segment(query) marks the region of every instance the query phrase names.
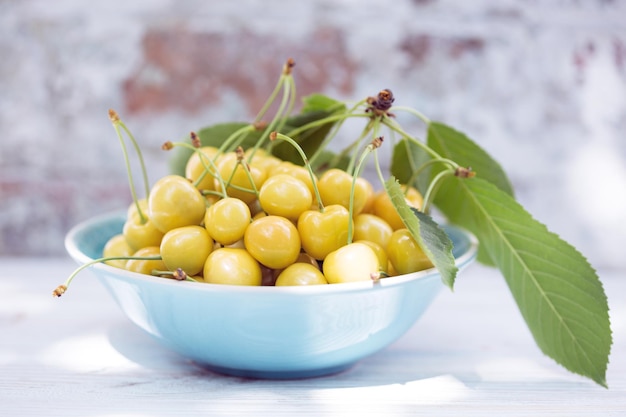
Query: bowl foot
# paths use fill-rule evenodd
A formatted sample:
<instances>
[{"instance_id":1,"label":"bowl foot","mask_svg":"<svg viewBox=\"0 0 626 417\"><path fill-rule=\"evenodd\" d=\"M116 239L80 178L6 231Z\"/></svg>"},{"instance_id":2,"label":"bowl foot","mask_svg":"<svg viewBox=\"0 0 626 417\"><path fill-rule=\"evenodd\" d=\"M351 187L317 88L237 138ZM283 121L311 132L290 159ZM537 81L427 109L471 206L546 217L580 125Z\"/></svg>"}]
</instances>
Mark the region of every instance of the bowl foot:
<instances>
[{"instance_id":1,"label":"bowl foot","mask_svg":"<svg viewBox=\"0 0 626 417\"><path fill-rule=\"evenodd\" d=\"M342 372L354 366L356 363L350 363L337 366L323 368L309 369L302 369L275 371L261 370L238 369L218 366L205 364L198 364L204 368L213 372L225 375L245 378L258 379L280 380L299 379L304 379L330 375Z\"/></svg>"}]
</instances>

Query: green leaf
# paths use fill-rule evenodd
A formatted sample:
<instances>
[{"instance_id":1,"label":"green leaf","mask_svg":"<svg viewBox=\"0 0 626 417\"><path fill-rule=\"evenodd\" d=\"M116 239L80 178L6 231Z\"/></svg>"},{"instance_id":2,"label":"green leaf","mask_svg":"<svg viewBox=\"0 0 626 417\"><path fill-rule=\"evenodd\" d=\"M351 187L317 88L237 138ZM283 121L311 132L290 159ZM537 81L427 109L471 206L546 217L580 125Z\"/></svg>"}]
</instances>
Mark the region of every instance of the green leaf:
<instances>
[{"instance_id":1,"label":"green leaf","mask_svg":"<svg viewBox=\"0 0 626 417\"><path fill-rule=\"evenodd\" d=\"M323 144L325 139L331 131L337 122L332 122L324 123L306 130L297 134L291 134L295 129L320 120L335 114L339 114L347 110L345 104L321 94L313 94L303 98L303 107L299 114L292 116L288 118L285 125L280 131L293 139L300 145L307 156L313 155ZM283 142L275 145L272 150L272 153L281 159L302 165L303 162L298 152L289 143Z\"/></svg>"},{"instance_id":2,"label":"green leaf","mask_svg":"<svg viewBox=\"0 0 626 417\"><path fill-rule=\"evenodd\" d=\"M426 169L412 181L414 174L424 163L428 162L431 158L423 149L414 143L407 140L400 140L394 147L391 162L391 175L395 176L402 184L408 184L417 188L420 192L424 193L428 186L430 179L430 169Z\"/></svg>"},{"instance_id":3,"label":"green leaf","mask_svg":"<svg viewBox=\"0 0 626 417\"><path fill-rule=\"evenodd\" d=\"M428 129L427 142L429 146L443 157L453 160L463 167L471 167L477 176L494 184L503 191L512 196L514 195L514 190L506 174L499 163L494 159L482 148L464 134L444 124L436 122L431 122Z\"/></svg>"},{"instance_id":4,"label":"green leaf","mask_svg":"<svg viewBox=\"0 0 626 417\"><path fill-rule=\"evenodd\" d=\"M452 160L465 167L471 167L477 176L492 183L509 195L514 196L513 188L506 174L498 162L493 159L488 153L468 137L464 134L444 124L436 122L431 122L428 129L427 142L429 146L443 157ZM494 262L490 259L483 246L479 246L478 259L481 263L493 266ZM431 173L433 177L440 171L441 167L435 166Z\"/></svg>"},{"instance_id":5,"label":"green leaf","mask_svg":"<svg viewBox=\"0 0 626 417\"><path fill-rule=\"evenodd\" d=\"M301 113L305 113L315 111L336 112L334 111L345 109L345 104L342 102L322 94L315 93L310 95L303 97L303 108L301 109Z\"/></svg>"},{"instance_id":6,"label":"green leaf","mask_svg":"<svg viewBox=\"0 0 626 417\"><path fill-rule=\"evenodd\" d=\"M437 196L438 204L443 207L452 222L466 227L474 233L502 273L537 344L543 352L570 371L590 378L598 384L606 386L605 376L612 339L609 320L607 299L596 272L582 255L573 247L533 218L508 194L491 183L480 178L466 179L451 177L444 181Z\"/></svg>"},{"instance_id":7,"label":"green leaf","mask_svg":"<svg viewBox=\"0 0 626 417\"><path fill-rule=\"evenodd\" d=\"M442 280L448 287L453 288L455 278L458 271L452 251L453 245L449 237L445 232L430 216L412 208L406 203L402 189L400 185L394 177L390 177L385 184L385 188L394 206L398 212L404 223L424 252L438 270L441 276Z\"/></svg>"},{"instance_id":8,"label":"green leaf","mask_svg":"<svg viewBox=\"0 0 626 417\"><path fill-rule=\"evenodd\" d=\"M298 134L290 134L293 130L306 125L325 118L331 115L328 111L315 110L305 113L301 113L297 115L290 117L281 131L292 138L300 145L307 156L312 155L320 146L334 125L334 123L325 123L307 130ZM292 162L299 165L303 165L302 158L296 149L290 144L286 142L282 142L274 145L272 149L272 153L283 160Z\"/></svg>"}]
</instances>

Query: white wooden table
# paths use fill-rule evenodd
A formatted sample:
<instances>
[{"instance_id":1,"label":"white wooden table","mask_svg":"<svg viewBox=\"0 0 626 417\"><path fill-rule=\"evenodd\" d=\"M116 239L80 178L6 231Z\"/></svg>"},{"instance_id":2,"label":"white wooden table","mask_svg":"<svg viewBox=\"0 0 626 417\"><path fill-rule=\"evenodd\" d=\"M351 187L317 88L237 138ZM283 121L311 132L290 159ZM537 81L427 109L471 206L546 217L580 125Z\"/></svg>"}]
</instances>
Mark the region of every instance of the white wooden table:
<instances>
[{"instance_id":1,"label":"white wooden table","mask_svg":"<svg viewBox=\"0 0 626 417\"><path fill-rule=\"evenodd\" d=\"M358 416L432 415L443 416L626 416L626 272L600 273L609 297L614 340L607 378L609 390L564 370L542 354L535 345L502 278L497 271L474 264L460 276L454 293L444 290L422 319L398 342L347 371L337 375L306 380L284 381L250 380L213 374L164 349L125 318L105 291L89 272L79 276L68 293L60 299L52 299L51 292L76 266L71 260L0 259L0 416L123 416L260 415L283 416L307 415Z\"/></svg>"}]
</instances>

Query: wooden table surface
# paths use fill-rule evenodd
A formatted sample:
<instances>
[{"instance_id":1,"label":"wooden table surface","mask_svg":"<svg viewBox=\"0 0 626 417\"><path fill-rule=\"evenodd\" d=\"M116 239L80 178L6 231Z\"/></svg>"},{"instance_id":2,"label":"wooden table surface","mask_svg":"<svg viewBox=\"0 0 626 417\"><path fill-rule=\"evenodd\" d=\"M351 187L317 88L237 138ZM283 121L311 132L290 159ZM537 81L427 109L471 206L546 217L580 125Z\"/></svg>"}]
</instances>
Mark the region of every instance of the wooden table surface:
<instances>
[{"instance_id":1,"label":"wooden table surface","mask_svg":"<svg viewBox=\"0 0 626 417\"><path fill-rule=\"evenodd\" d=\"M340 374L312 379L285 381L251 380L214 374L165 349L128 321L91 273L84 273L75 280L70 291L60 299L52 299L51 292L76 266L70 259L0 259L0 416L77 416L120 417L220 415L254 415L293 416L297 415L368 416L422 415L449 416L626 416L626 275L623 271L599 273L609 298L614 341L607 377L608 390L563 369L539 351L525 325L503 280L497 271L473 264L460 275L454 292L444 290L419 322L396 343Z\"/></svg>"}]
</instances>

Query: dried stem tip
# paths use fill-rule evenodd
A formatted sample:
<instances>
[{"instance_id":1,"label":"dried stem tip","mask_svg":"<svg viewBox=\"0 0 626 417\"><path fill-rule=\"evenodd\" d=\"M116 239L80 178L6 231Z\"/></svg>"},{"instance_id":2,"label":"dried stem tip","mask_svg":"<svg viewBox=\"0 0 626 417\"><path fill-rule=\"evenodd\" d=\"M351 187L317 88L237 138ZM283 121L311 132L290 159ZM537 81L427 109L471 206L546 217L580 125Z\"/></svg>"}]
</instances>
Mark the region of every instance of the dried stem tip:
<instances>
[{"instance_id":1,"label":"dried stem tip","mask_svg":"<svg viewBox=\"0 0 626 417\"><path fill-rule=\"evenodd\" d=\"M177 268L173 273L173 278L180 281L183 281L187 279L187 275L181 268Z\"/></svg>"},{"instance_id":2,"label":"dried stem tip","mask_svg":"<svg viewBox=\"0 0 626 417\"><path fill-rule=\"evenodd\" d=\"M455 176L462 178L471 178L475 176L476 174L472 169L471 167L466 167L468 168L462 167L458 167L455 171Z\"/></svg>"},{"instance_id":3,"label":"dried stem tip","mask_svg":"<svg viewBox=\"0 0 626 417\"><path fill-rule=\"evenodd\" d=\"M162 150L168 151L172 149L173 149L174 146L172 142L170 141L168 141L164 143L163 144L161 147Z\"/></svg>"},{"instance_id":4,"label":"dried stem tip","mask_svg":"<svg viewBox=\"0 0 626 417\"><path fill-rule=\"evenodd\" d=\"M194 132L192 131L190 134L192 145L196 148L200 148L202 144L200 139L198 135Z\"/></svg>"},{"instance_id":5,"label":"dried stem tip","mask_svg":"<svg viewBox=\"0 0 626 417\"><path fill-rule=\"evenodd\" d=\"M239 146L238 146L235 151L237 159L240 162L244 160L245 155L243 147Z\"/></svg>"},{"instance_id":6,"label":"dried stem tip","mask_svg":"<svg viewBox=\"0 0 626 417\"><path fill-rule=\"evenodd\" d=\"M110 119L112 123L119 123L120 119L119 116L115 110L111 109L109 109L108 114Z\"/></svg>"},{"instance_id":7,"label":"dried stem tip","mask_svg":"<svg viewBox=\"0 0 626 417\"><path fill-rule=\"evenodd\" d=\"M288 58L288 59L285 64L283 70L283 74L286 75L290 75L294 66L295 66L295 60L294 62L293 58Z\"/></svg>"},{"instance_id":8,"label":"dried stem tip","mask_svg":"<svg viewBox=\"0 0 626 417\"><path fill-rule=\"evenodd\" d=\"M376 97L368 97L366 101L369 107L367 108L366 112L371 112L376 115L381 116L386 115L392 117L394 116L387 112L392 106L395 99L390 89L385 89L380 91Z\"/></svg>"},{"instance_id":9,"label":"dried stem tip","mask_svg":"<svg viewBox=\"0 0 626 417\"><path fill-rule=\"evenodd\" d=\"M374 150L375 149L376 149L383 145L382 144L384 139L383 136L380 136L372 140L371 144Z\"/></svg>"},{"instance_id":10,"label":"dried stem tip","mask_svg":"<svg viewBox=\"0 0 626 417\"><path fill-rule=\"evenodd\" d=\"M52 292L53 297L60 297L66 292L67 288L67 286L65 285L60 285Z\"/></svg>"},{"instance_id":11,"label":"dried stem tip","mask_svg":"<svg viewBox=\"0 0 626 417\"><path fill-rule=\"evenodd\" d=\"M258 121L254 123L253 124L253 128L257 131L261 131L267 128L268 123L264 121Z\"/></svg>"},{"instance_id":12,"label":"dried stem tip","mask_svg":"<svg viewBox=\"0 0 626 417\"><path fill-rule=\"evenodd\" d=\"M277 139L277 133L278 132L274 131L270 133L269 137L270 141L273 141Z\"/></svg>"}]
</instances>

